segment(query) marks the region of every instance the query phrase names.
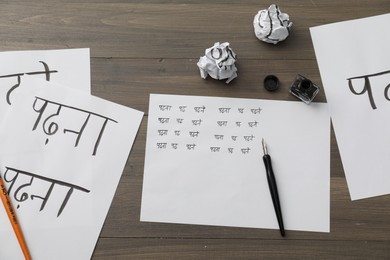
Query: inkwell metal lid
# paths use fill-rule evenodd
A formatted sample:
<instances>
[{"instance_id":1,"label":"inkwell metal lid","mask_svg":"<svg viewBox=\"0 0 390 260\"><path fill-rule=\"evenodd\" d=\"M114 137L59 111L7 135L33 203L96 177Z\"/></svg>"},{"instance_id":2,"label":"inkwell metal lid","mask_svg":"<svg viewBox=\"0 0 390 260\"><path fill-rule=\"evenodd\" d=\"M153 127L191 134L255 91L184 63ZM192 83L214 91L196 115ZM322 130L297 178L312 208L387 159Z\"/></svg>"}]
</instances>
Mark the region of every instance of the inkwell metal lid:
<instances>
[{"instance_id":1,"label":"inkwell metal lid","mask_svg":"<svg viewBox=\"0 0 390 260\"><path fill-rule=\"evenodd\" d=\"M278 78L274 75L267 75L264 79L264 86L266 90L270 91L274 91L278 89L279 87L279 82Z\"/></svg>"}]
</instances>

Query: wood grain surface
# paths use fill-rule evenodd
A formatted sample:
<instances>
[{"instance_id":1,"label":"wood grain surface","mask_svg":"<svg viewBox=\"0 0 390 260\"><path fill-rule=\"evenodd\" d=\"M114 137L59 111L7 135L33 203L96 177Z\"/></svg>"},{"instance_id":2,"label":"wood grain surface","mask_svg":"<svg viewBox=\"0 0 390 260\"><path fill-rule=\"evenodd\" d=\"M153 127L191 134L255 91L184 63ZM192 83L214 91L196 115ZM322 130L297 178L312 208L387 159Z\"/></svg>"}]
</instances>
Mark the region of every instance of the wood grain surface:
<instances>
[{"instance_id":1,"label":"wood grain surface","mask_svg":"<svg viewBox=\"0 0 390 260\"><path fill-rule=\"evenodd\" d=\"M331 208L330 213L331 233L289 231L287 238L282 238L276 230L170 224L139 222L148 113L149 93L183 94L282 100L296 100L287 89L297 73L303 74L321 86L322 84L309 31L312 26L382 14L390 12L390 0L317 1L313 0L285 0L277 2L283 12L288 13L293 24L290 37L276 46L261 42L255 37L252 24L254 15L274 2L257 0L234 1L230 0L153 0L76 0L39 1L0 1L0 51L23 50L38 50L87 47L91 49L91 74L93 94L111 101L143 111L145 115L101 233L92 259L299 259L390 259L390 195L351 202L334 133L331 128ZM228 41L238 57L238 77L229 84L211 79L201 80L196 63L205 50L217 41L222 42ZM262 81L267 74L276 74L282 86L275 92L267 92L263 87ZM322 90L315 101L326 102L325 94Z\"/></svg>"}]
</instances>

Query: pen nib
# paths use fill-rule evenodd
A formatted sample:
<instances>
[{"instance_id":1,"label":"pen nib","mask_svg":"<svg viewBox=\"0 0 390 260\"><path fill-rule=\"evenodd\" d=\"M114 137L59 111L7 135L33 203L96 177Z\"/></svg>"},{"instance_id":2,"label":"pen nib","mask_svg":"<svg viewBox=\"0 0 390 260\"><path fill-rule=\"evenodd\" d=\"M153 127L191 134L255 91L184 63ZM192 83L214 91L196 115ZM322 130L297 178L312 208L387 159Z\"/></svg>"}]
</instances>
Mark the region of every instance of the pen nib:
<instances>
[{"instance_id":1,"label":"pen nib","mask_svg":"<svg viewBox=\"0 0 390 260\"><path fill-rule=\"evenodd\" d=\"M263 151L264 155L268 154L267 148L264 138L262 138L262 143Z\"/></svg>"}]
</instances>

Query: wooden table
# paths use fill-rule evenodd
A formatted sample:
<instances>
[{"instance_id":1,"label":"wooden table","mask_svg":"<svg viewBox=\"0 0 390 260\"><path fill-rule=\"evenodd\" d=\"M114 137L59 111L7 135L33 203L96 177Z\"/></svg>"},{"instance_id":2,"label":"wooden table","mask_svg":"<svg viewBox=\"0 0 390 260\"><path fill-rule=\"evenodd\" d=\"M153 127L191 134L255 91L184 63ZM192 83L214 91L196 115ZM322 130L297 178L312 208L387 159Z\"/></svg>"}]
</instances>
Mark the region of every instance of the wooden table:
<instances>
[{"instance_id":1,"label":"wooden table","mask_svg":"<svg viewBox=\"0 0 390 260\"><path fill-rule=\"evenodd\" d=\"M282 100L298 100L288 92L288 87L298 72L322 86L319 72L309 32L309 27L390 12L390 0L323 1L295 0L277 2L283 11L289 14L293 25L290 37L285 41L275 46L261 42L254 36L252 21L257 11L268 7L273 1L245 0L184 1L176 0L117 0L111 1L96 0L52 1L3 1L0 6L0 51L90 47L91 53L92 91L94 95L146 112L144 118L93 255L93 259L230 259L234 258L259 259L390 259L390 195L351 202L333 129L331 133L331 233L323 233L290 231L285 239L275 230L151 223L141 223L139 219L141 202L149 93L183 94ZM218 41L223 42L228 41L238 56L238 77L229 84L209 78L205 80L201 79L196 63L205 50ZM267 92L263 87L262 81L267 74L276 74L282 85L276 93ZM326 102L325 93L321 91L315 101Z\"/></svg>"}]
</instances>

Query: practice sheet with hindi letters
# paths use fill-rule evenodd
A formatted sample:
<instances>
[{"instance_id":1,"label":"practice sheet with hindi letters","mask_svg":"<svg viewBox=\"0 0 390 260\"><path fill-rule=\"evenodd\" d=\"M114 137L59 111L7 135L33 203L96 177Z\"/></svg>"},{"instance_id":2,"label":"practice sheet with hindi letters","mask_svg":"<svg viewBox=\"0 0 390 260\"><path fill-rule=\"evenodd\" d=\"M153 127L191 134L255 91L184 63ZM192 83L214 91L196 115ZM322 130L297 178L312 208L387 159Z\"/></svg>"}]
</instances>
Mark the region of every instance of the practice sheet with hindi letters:
<instances>
[{"instance_id":1,"label":"practice sheet with hindi letters","mask_svg":"<svg viewBox=\"0 0 390 260\"><path fill-rule=\"evenodd\" d=\"M390 22L390 14L377 16L325 25L310 28L312 38L324 88L337 140L351 198L353 200L388 194L390 193L390 149L390 117L390 34L387 27Z\"/></svg>"},{"instance_id":2,"label":"practice sheet with hindi letters","mask_svg":"<svg viewBox=\"0 0 390 260\"><path fill-rule=\"evenodd\" d=\"M30 79L23 82L23 90L14 96L12 104L5 116L3 125L0 130L0 169L20 222L33 259L90 259L106 216L143 116L142 112L103 100L80 91L70 89L54 83L36 79ZM0 253L0 258L13 259L18 251L6 252L2 249ZM2 236L7 238L15 235L8 229ZM11 242L7 240L2 245L6 250ZM2 221L9 221L6 217L1 216Z\"/></svg>"},{"instance_id":3,"label":"practice sheet with hindi letters","mask_svg":"<svg viewBox=\"0 0 390 260\"><path fill-rule=\"evenodd\" d=\"M330 130L330 121L326 104L314 103L309 106L301 102L295 102L215 97L187 96L150 94L146 151L141 211L141 221L226 226L261 228L278 228L275 214L267 182L261 143L262 137L267 142L272 161L279 192L285 227L291 230L299 230L329 232Z\"/></svg>"}]
</instances>

